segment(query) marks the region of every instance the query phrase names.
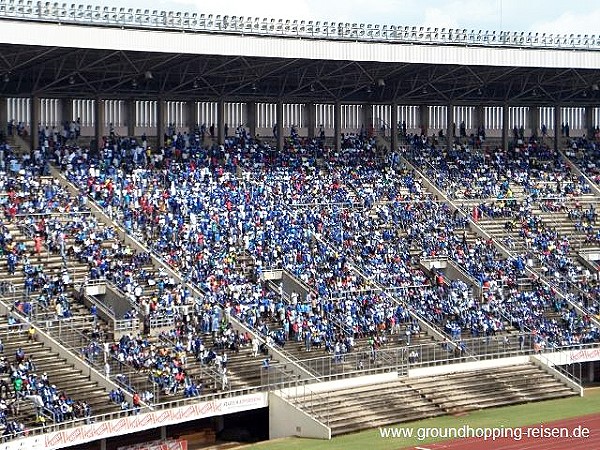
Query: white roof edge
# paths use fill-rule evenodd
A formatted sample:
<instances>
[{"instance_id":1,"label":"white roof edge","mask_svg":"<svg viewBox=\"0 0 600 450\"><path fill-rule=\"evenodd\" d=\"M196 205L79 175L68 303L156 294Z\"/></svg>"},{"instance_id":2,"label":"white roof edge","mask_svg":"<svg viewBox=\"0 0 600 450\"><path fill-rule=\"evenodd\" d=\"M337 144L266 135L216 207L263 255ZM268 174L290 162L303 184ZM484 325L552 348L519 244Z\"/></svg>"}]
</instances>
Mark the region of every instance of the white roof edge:
<instances>
[{"instance_id":1,"label":"white roof edge","mask_svg":"<svg viewBox=\"0 0 600 450\"><path fill-rule=\"evenodd\" d=\"M290 39L232 34L171 32L162 30L139 30L47 23L3 20L0 29L0 40L5 44L132 51L155 53L173 53L207 55L240 56L291 59L316 59L425 64L552 68L597 69L600 65L600 51L578 50L482 47L432 44L406 44L379 42L338 41L305 39Z\"/></svg>"}]
</instances>

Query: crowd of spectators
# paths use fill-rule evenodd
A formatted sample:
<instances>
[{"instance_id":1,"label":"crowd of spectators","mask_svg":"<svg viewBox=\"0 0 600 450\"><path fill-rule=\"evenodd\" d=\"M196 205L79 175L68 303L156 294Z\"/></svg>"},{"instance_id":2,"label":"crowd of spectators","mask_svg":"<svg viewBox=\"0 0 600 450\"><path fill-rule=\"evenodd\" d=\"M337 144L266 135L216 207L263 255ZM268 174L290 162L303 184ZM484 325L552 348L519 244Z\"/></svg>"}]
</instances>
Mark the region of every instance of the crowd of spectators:
<instances>
[{"instance_id":1,"label":"crowd of spectators","mask_svg":"<svg viewBox=\"0 0 600 450\"><path fill-rule=\"evenodd\" d=\"M132 233L192 282L200 284L215 303L232 307L232 312L253 326L261 325L260 312L268 310L280 314L282 329L272 335L282 344L289 335L335 348L334 335L345 325L355 333L386 328L379 325L394 316L395 324L405 319L377 295L370 294L367 279L352 267L357 267L386 289L403 289L401 297L423 317L451 330L459 329L474 336L495 333L504 327L499 305L492 302L493 289L489 289L487 304L473 298L466 285L452 281L438 286L419 268L410 252L422 257L451 257L484 288L514 287L524 274L523 257L513 260L500 258L491 242L466 240L466 217L426 194L414 177L396 164L396 155L383 159L363 140L358 138L339 152L322 152L319 165L291 139L286 150L274 157L267 148L229 138L226 146L209 149L184 146L181 152L165 151L149 165L124 152L116 165L113 152L101 153L96 159L84 153L67 157L72 167L68 175ZM510 183L519 183L533 196L587 191L588 186L557 170L565 166L544 148L533 146L505 155L497 155L482 166L456 149L457 169L470 189L466 196L511 195ZM316 297L285 305L239 271L240 250L254 256L259 271L282 266L310 286ZM442 167L447 160L429 147L423 155ZM458 184L448 172L441 180L455 195ZM376 315L367 310L371 303L382 308ZM353 291L354 295L347 304L338 300ZM500 177L496 169L507 163ZM508 175L509 182L498 182Z\"/></svg>"},{"instance_id":2,"label":"crowd of spectators","mask_svg":"<svg viewBox=\"0 0 600 450\"><path fill-rule=\"evenodd\" d=\"M421 328L417 317L437 325L456 341L465 335L488 336L503 332L508 322L520 331L533 331L546 346L596 341L599 333L552 290L534 280L532 289L524 293L516 287L525 276L526 253L507 258L500 255L492 242L469 235L467 215L436 199L424 189L415 174L404 168L397 153L383 156L365 135L346 136L341 151L335 152L317 141L306 141L292 135L280 153L240 132L221 146L203 147L199 138L174 135L171 146L154 153L132 140L109 139L98 153L77 147L57 146L48 154L80 190L80 196L71 196L51 181L36 184L34 174L4 181L14 194L2 200L7 221L24 211L79 213L29 222L50 250L89 265L89 279L106 278L120 288L144 318L173 317L173 330L161 337L160 345L151 345L144 337L127 336L110 346L109 356L120 363L148 373L148 378L167 394L200 395L204 381L189 377L185 368L191 358L213 369L223 388L228 387L226 354L243 346L259 346L249 336L234 332L227 324L227 315L234 315L281 347L290 341L302 342L306 351L321 347L338 360L355 348L355 339L368 338L371 349L384 345L393 334L408 345ZM543 254L548 268L568 276L572 268L564 261L570 248L515 200L515 188L523 191L531 202L590 192L588 184L570 173L562 160L545 147L532 144L503 153L475 153L459 146L446 151L413 139L411 146L419 151L406 153L453 198L495 199L489 211L481 204L483 213L522 219L520 232L532 251ZM263 271L283 267L310 288L305 298L274 292L259 281ZM88 196L135 238L146 245L150 253L135 252L116 238L115 230L86 214ZM426 273L419 264L421 258L445 258L453 261L485 294L477 299L466 280L448 280L440 273ZM168 271L150 269L151 252L184 277L178 283ZM40 286L38 269L23 265L35 291ZM26 249L8 248L6 255L17 255L13 270L26 259ZM187 283L200 286L204 293L199 297L193 296ZM253 267L244 266L249 256ZM10 245L10 235L1 238ZM20 201L22 191L30 193ZM552 309L558 319L547 314Z\"/></svg>"}]
</instances>

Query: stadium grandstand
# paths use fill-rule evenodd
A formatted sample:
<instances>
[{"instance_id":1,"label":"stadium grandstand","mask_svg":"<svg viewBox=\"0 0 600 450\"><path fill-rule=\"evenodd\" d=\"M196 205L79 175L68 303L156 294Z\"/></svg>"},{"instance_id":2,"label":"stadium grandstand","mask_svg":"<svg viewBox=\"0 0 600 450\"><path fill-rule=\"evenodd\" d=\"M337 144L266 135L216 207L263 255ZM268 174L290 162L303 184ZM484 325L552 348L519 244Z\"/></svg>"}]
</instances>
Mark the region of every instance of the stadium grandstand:
<instances>
[{"instance_id":1,"label":"stadium grandstand","mask_svg":"<svg viewBox=\"0 0 600 450\"><path fill-rule=\"evenodd\" d=\"M0 449L88 449L195 448L229 442L250 442L290 436L324 439L374 427L480 409L579 395L600 379L600 146L600 35L564 35L237 17L18 0L0 0L0 431Z\"/></svg>"}]
</instances>

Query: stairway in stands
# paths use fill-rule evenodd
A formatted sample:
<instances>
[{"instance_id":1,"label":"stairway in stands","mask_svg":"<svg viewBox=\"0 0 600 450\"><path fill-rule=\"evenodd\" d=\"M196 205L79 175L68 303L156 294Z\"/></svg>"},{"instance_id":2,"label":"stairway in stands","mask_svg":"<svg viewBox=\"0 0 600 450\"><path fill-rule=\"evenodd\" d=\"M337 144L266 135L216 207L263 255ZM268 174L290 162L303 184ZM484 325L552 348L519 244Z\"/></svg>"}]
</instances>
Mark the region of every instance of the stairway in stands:
<instances>
[{"instance_id":1,"label":"stairway in stands","mask_svg":"<svg viewBox=\"0 0 600 450\"><path fill-rule=\"evenodd\" d=\"M437 416L493 407L560 398L577 395L575 391L532 363L506 367L417 378L402 377L394 381L329 391L313 395L301 395L290 400L292 403L331 428L333 435L338 435Z\"/></svg>"},{"instance_id":2,"label":"stairway in stands","mask_svg":"<svg viewBox=\"0 0 600 450\"><path fill-rule=\"evenodd\" d=\"M292 403L331 428L332 436L345 434L371 428L439 416L445 413L434 403L421 396L419 392L406 385L403 380L362 386L321 393L317 395L293 399Z\"/></svg>"},{"instance_id":3,"label":"stairway in stands","mask_svg":"<svg viewBox=\"0 0 600 450\"><path fill-rule=\"evenodd\" d=\"M39 378L43 373L47 374L49 383L56 386L58 392L63 392L75 401L86 401L91 407L93 415L118 411L119 406L108 402L108 394L104 388L91 380L88 374L76 368L67 358L60 356L57 352L38 341L28 341L28 325L8 327L7 317L1 317L0 324L3 351L0 355L4 357L8 363L15 364L15 352L20 348L24 351L26 359L30 357L35 366L35 372ZM16 420L25 424L28 429L38 426L35 422L36 417L35 410L30 400L23 399L18 401L18 412ZM12 386L9 374L2 374L1 378ZM6 401L11 404L11 398Z\"/></svg>"},{"instance_id":4,"label":"stairway in stands","mask_svg":"<svg viewBox=\"0 0 600 450\"><path fill-rule=\"evenodd\" d=\"M472 410L566 397L576 395L575 391L532 363L515 366L426 377L406 380L407 385L416 390L425 398L439 406L445 413L452 414Z\"/></svg>"}]
</instances>

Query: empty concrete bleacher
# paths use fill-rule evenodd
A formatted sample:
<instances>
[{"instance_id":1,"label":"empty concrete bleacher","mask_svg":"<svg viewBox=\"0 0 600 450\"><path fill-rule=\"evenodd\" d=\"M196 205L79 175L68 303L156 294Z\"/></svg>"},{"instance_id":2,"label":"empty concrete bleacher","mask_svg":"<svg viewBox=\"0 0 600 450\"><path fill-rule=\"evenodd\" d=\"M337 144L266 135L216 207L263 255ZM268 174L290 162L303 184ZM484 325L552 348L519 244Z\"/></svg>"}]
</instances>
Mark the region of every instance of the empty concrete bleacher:
<instances>
[{"instance_id":1,"label":"empty concrete bleacher","mask_svg":"<svg viewBox=\"0 0 600 450\"><path fill-rule=\"evenodd\" d=\"M550 399L576 395L572 389L531 363L522 365L486 370L482 370L419 378L407 380L407 384L418 391L421 395L440 406L443 410L449 413Z\"/></svg>"},{"instance_id":2,"label":"empty concrete bleacher","mask_svg":"<svg viewBox=\"0 0 600 450\"><path fill-rule=\"evenodd\" d=\"M545 372L534 364L521 365L416 378L402 377L395 381L316 393L308 392L291 400L292 403L330 427L333 436L371 428L478 409L565 397L577 395L572 389Z\"/></svg>"},{"instance_id":3,"label":"empty concrete bleacher","mask_svg":"<svg viewBox=\"0 0 600 450\"><path fill-rule=\"evenodd\" d=\"M415 390L406 385L403 380L338 390L294 398L291 402L330 427L333 435L343 434L370 428L438 416L445 413L436 404L423 397Z\"/></svg>"}]
</instances>

